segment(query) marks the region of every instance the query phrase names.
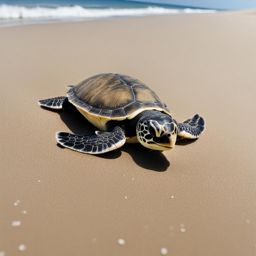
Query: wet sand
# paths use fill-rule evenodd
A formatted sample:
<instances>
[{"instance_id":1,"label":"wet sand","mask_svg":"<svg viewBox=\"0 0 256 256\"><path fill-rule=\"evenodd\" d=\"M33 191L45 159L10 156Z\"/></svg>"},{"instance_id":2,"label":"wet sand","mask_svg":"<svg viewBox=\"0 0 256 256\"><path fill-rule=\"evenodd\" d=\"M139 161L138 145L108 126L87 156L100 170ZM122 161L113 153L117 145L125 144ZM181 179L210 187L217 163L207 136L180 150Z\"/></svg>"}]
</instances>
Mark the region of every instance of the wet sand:
<instances>
[{"instance_id":1,"label":"wet sand","mask_svg":"<svg viewBox=\"0 0 256 256\"><path fill-rule=\"evenodd\" d=\"M237 13L202 14L107 20L79 23L33 25L21 27L0 28L0 58L1 92L0 111L1 125L0 142L0 251L7 256L26 255L36 256L53 255L77 255L146 256L161 255L161 248L167 248L168 255L187 256L236 256L256 254L256 136L254 130L255 122L256 66L256 35L255 31L256 15L252 12ZM55 131L87 132L93 129L80 115L71 111L59 113L43 110L37 104L38 99L66 94L66 85L77 83L86 77L102 72L117 72L134 76L148 84L170 108L177 121L182 121L198 112L207 120L207 130L199 140L187 145L177 145L174 150L161 153L152 153L138 146L129 145L117 151L101 156L86 155L58 147L55 140Z\"/></svg>"}]
</instances>

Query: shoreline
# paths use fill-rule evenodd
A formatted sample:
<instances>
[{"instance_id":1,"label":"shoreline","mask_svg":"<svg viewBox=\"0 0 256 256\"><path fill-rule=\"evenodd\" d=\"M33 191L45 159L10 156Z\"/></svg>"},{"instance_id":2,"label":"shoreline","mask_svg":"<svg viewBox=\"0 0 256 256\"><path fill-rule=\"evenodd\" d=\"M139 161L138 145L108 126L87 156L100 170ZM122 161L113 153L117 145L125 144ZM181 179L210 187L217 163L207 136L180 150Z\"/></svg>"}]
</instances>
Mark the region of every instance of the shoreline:
<instances>
[{"instance_id":1,"label":"shoreline","mask_svg":"<svg viewBox=\"0 0 256 256\"><path fill-rule=\"evenodd\" d=\"M58 24L73 24L80 23L108 21L138 19L150 18L159 17L182 16L197 15L205 15L214 14L227 13L231 13L234 11L217 11L219 12L199 13L187 13L167 14L152 15L136 16L126 16L112 17L92 18L88 18L72 20L67 19L61 20L43 20L39 21L33 20L12 20L10 24L8 20L6 25L0 22L0 28L19 27L34 25L38 25L51 24L55 25ZM14 22L15 24L11 23Z\"/></svg>"},{"instance_id":2,"label":"shoreline","mask_svg":"<svg viewBox=\"0 0 256 256\"><path fill-rule=\"evenodd\" d=\"M164 13L152 13L136 14L136 10L135 10L129 14L125 14L119 15L121 14L112 15L105 17L104 16L100 17L78 17L63 17L50 17L46 18L42 17L32 18L8 18L10 19L0 17L0 27L24 26L38 24L48 24L69 23L88 22L102 20L109 20L137 18L152 17L156 17L176 15L182 15L205 14L209 14L213 13L224 12L224 11L205 9L186 9L182 10L176 9L163 9L162 12ZM125 12L125 10L120 9L119 12ZM116 9L110 9L110 11L114 11ZM150 8L154 9L155 8L149 7ZM162 8L159 8L159 12L160 10Z\"/></svg>"},{"instance_id":3,"label":"shoreline","mask_svg":"<svg viewBox=\"0 0 256 256\"><path fill-rule=\"evenodd\" d=\"M216 15L220 15L224 14L225 15L236 14L240 15L241 14L245 14L249 15L255 13L255 9L245 9L243 10L215 10L198 13L196 12L186 13L180 12L182 13L161 14L145 15L123 16L102 17L98 18L83 18L71 19L67 18L63 19L59 19L53 20L55 19L44 20L46 19L39 20L35 20L23 19L19 20L15 19L10 19L9 21L3 22L0 21L0 29L2 28L21 27L25 26L44 25L51 24L55 25L62 24L75 24L91 22L99 22L121 20L143 19L146 18L155 18L166 17L179 16L184 17L189 16L193 16Z\"/></svg>"}]
</instances>

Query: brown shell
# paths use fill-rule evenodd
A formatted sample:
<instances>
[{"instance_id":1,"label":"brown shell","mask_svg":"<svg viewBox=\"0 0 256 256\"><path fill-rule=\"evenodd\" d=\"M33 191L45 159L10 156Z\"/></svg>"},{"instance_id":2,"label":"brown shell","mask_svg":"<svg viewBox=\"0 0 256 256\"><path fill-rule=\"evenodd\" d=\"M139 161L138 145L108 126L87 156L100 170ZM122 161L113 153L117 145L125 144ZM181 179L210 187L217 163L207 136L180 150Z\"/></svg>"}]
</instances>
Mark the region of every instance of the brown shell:
<instances>
[{"instance_id":1,"label":"brown shell","mask_svg":"<svg viewBox=\"0 0 256 256\"><path fill-rule=\"evenodd\" d=\"M161 111L168 112L166 105L162 103L157 95L147 86L138 80L125 75L109 73L99 74L89 78L81 82L76 86L72 87L67 93L69 101L77 107L93 115L110 119L126 118L132 115L136 112L138 113L146 109L157 109Z\"/></svg>"}]
</instances>

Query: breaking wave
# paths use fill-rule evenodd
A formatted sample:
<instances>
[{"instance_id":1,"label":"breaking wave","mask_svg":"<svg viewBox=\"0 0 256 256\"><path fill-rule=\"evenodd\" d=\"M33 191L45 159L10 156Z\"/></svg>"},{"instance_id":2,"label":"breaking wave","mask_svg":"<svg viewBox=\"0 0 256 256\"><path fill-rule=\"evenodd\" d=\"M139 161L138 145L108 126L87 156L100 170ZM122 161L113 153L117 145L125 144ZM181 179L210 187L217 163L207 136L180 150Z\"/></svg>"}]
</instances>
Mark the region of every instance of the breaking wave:
<instances>
[{"instance_id":1,"label":"breaking wave","mask_svg":"<svg viewBox=\"0 0 256 256\"><path fill-rule=\"evenodd\" d=\"M80 18L89 19L102 18L126 16L135 16L158 15L174 14L185 13L204 13L215 12L212 10L190 9L172 9L160 7L133 8L128 8L124 9L120 8L104 8L100 9L96 8L86 8L78 5L74 6L59 6L54 8L38 6L39 7L31 7L8 5L0 5L0 20L5 20L38 19L44 20L59 19L82 19Z\"/></svg>"}]
</instances>

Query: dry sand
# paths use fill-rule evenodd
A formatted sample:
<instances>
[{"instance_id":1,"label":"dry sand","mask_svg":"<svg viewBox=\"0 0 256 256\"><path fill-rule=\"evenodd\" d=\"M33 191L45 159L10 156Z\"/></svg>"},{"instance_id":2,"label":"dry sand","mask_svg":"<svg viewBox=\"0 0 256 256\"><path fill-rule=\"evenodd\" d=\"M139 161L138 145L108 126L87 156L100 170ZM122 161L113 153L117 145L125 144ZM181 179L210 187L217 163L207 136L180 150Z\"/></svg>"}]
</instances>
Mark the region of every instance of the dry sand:
<instances>
[{"instance_id":1,"label":"dry sand","mask_svg":"<svg viewBox=\"0 0 256 256\"><path fill-rule=\"evenodd\" d=\"M0 58L1 90L0 113L1 120L0 147L0 251L6 255L57 256L104 256L148 256L159 255L162 247L167 248L169 256L256 256L256 149L255 121L256 67L256 13L239 13L205 14L106 20L80 23L35 25L0 29ZM207 122L207 131L197 142L184 146L178 146L172 151L154 154L135 146L127 146L119 151L99 157L78 153L57 147L54 136L56 131L84 132L92 128L78 115L69 112L60 114L39 109L37 99L65 94L65 85L74 84L89 76L101 72L120 72L139 78L153 88L163 101L168 104L177 120L181 121L197 112L204 116ZM118 239L124 239L125 245L118 244Z\"/></svg>"}]
</instances>

